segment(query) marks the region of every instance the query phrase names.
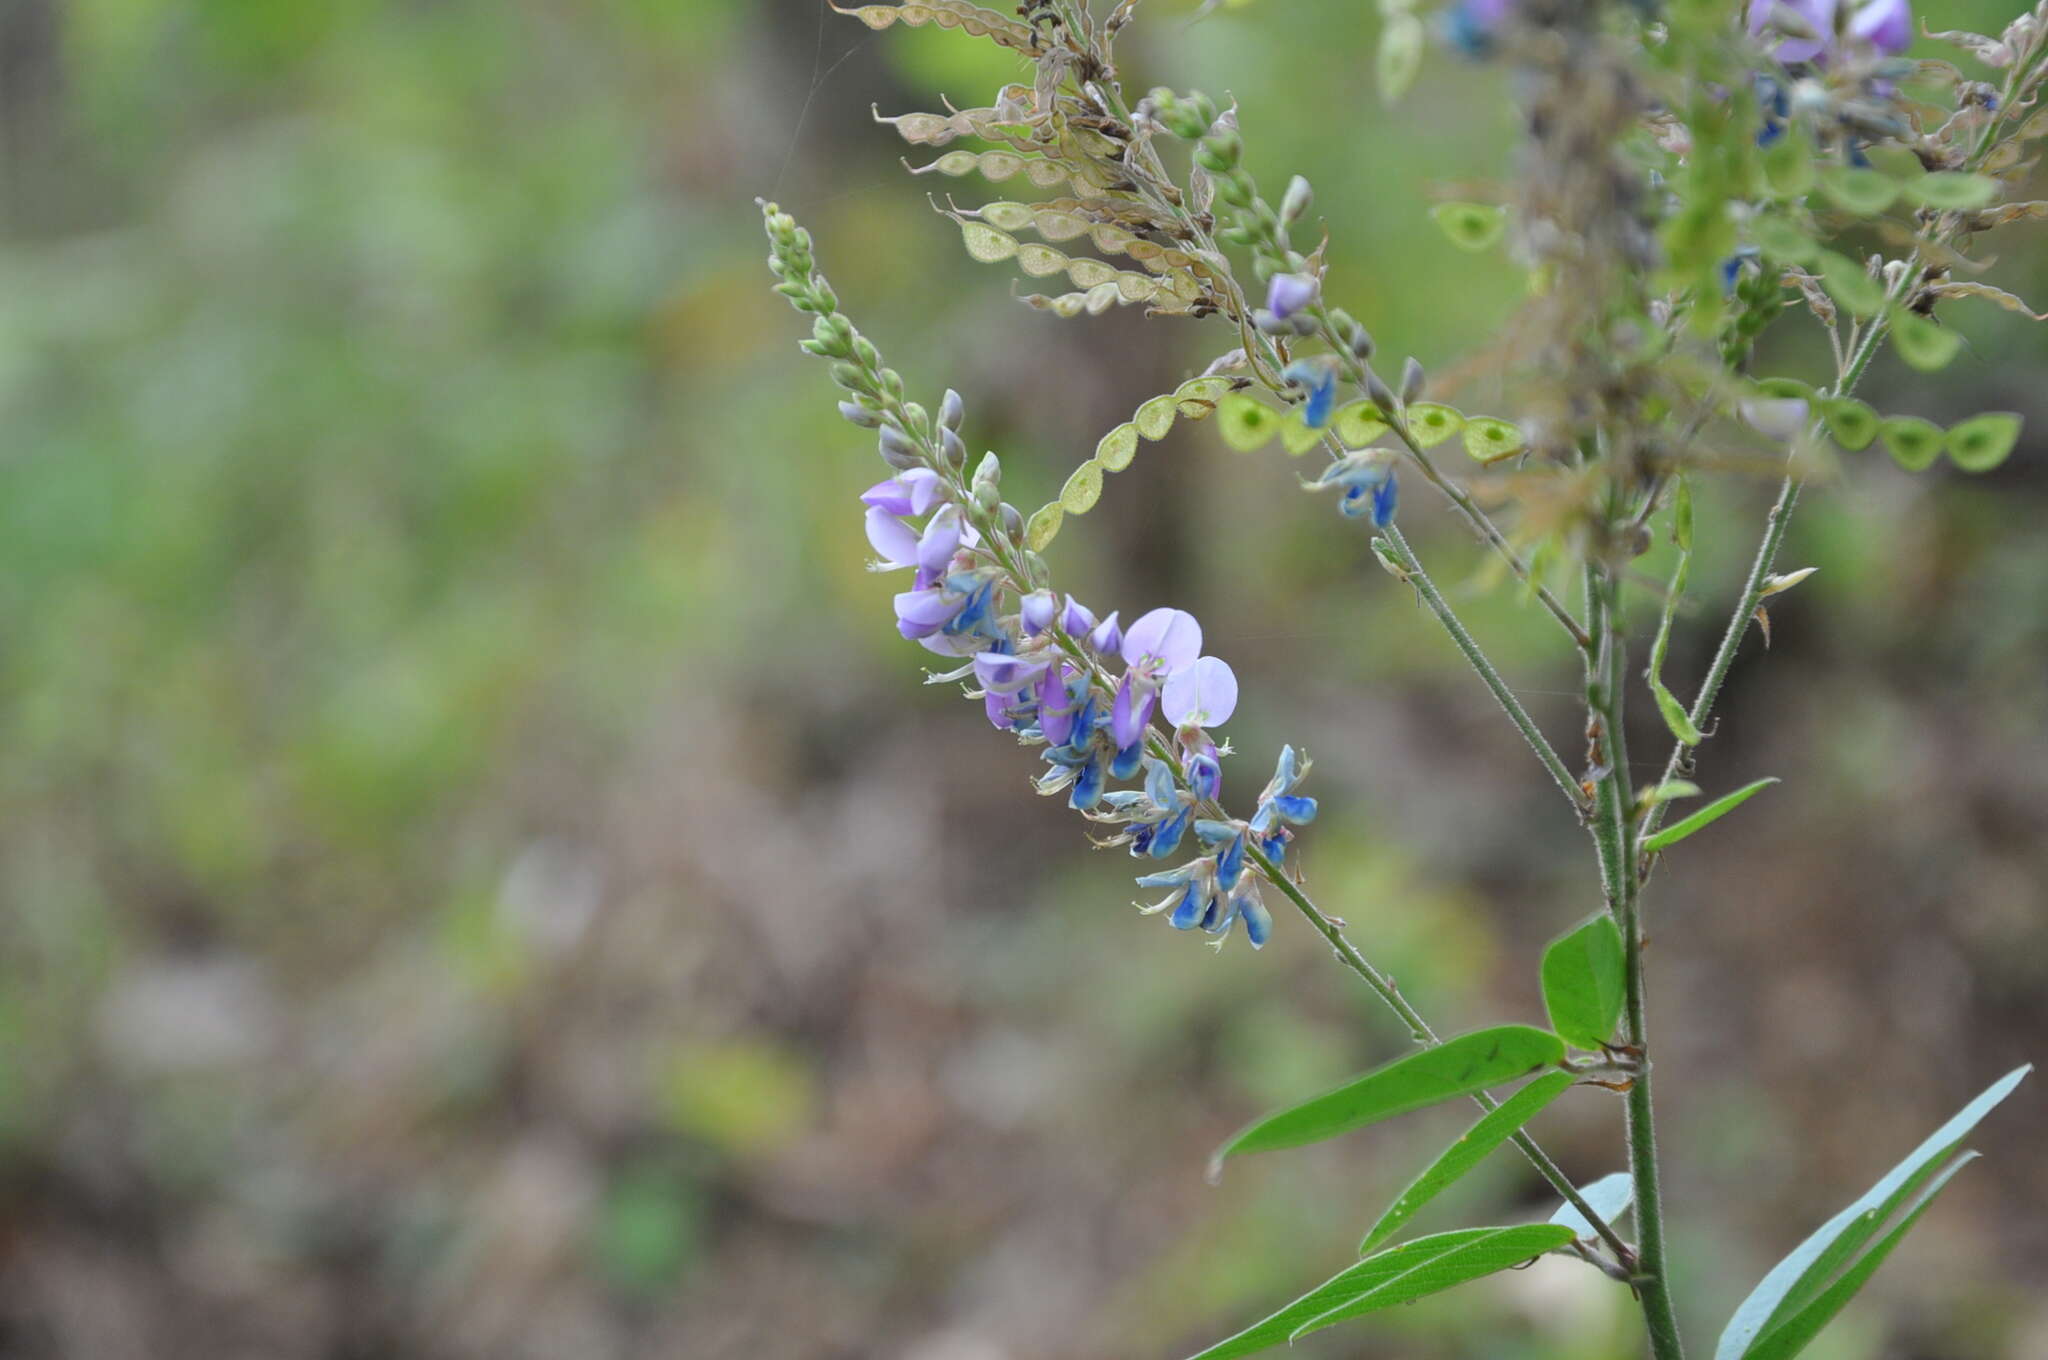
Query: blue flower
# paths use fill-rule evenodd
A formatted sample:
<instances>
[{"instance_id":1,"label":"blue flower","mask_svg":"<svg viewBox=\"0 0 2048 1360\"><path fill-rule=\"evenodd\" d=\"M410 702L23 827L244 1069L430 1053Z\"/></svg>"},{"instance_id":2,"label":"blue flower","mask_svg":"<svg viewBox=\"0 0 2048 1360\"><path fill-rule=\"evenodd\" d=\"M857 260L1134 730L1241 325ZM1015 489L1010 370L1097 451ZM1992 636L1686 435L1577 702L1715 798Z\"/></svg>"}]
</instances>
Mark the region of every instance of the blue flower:
<instances>
[{"instance_id":1,"label":"blue flower","mask_svg":"<svg viewBox=\"0 0 2048 1360\"><path fill-rule=\"evenodd\" d=\"M1333 409L1336 385L1336 370L1334 362L1326 357L1312 359L1303 359L1292 362L1282 372L1282 377L1302 387L1307 394L1303 410L1304 425L1312 429L1321 429L1327 424Z\"/></svg>"},{"instance_id":2,"label":"blue flower","mask_svg":"<svg viewBox=\"0 0 2048 1360\"><path fill-rule=\"evenodd\" d=\"M1373 526L1383 528L1393 520L1399 497L1389 450L1368 449L1350 453L1335 461L1315 481L1303 481L1304 490L1318 491L1334 487L1343 490L1338 509L1347 517L1369 517Z\"/></svg>"}]
</instances>

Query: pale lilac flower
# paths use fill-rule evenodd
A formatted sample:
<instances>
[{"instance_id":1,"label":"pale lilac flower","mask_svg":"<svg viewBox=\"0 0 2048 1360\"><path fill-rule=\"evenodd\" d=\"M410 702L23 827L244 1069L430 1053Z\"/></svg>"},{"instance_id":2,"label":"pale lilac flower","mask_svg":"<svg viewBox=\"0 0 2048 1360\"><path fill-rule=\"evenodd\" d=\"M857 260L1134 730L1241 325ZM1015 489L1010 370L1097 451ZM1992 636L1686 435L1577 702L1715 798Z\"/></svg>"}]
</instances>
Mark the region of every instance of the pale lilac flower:
<instances>
[{"instance_id":1,"label":"pale lilac flower","mask_svg":"<svg viewBox=\"0 0 2048 1360\"><path fill-rule=\"evenodd\" d=\"M928 522L917 544L916 555L917 564L925 572L935 573L944 570L962 543L962 518L958 507L949 503L941 508Z\"/></svg>"},{"instance_id":2,"label":"pale lilac flower","mask_svg":"<svg viewBox=\"0 0 2048 1360\"><path fill-rule=\"evenodd\" d=\"M868 540L884 563L892 569L913 566L918 562L918 533L896 515L878 507L867 511L865 523Z\"/></svg>"},{"instance_id":3,"label":"pale lilac flower","mask_svg":"<svg viewBox=\"0 0 2048 1360\"><path fill-rule=\"evenodd\" d=\"M1093 612L1069 594L1066 598L1064 611L1061 617L1061 627L1070 636L1078 639L1087 637L1097 626L1097 620Z\"/></svg>"},{"instance_id":4,"label":"pale lilac flower","mask_svg":"<svg viewBox=\"0 0 2048 1360\"><path fill-rule=\"evenodd\" d=\"M1150 720L1157 693L1150 685L1143 685L1134 692L1133 675L1127 672L1117 690L1111 712L1111 734L1119 751L1127 750L1138 742Z\"/></svg>"},{"instance_id":5,"label":"pale lilac flower","mask_svg":"<svg viewBox=\"0 0 2048 1360\"><path fill-rule=\"evenodd\" d=\"M1277 319L1286 320L1311 303L1317 295L1319 285L1313 277L1299 274L1281 273L1274 276L1269 284L1267 308Z\"/></svg>"},{"instance_id":6,"label":"pale lilac flower","mask_svg":"<svg viewBox=\"0 0 2048 1360\"><path fill-rule=\"evenodd\" d=\"M1161 694L1161 711L1168 721L1178 727L1212 727L1227 722L1238 702L1238 685L1232 668L1218 657L1204 656L1168 675Z\"/></svg>"},{"instance_id":7,"label":"pale lilac flower","mask_svg":"<svg viewBox=\"0 0 2048 1360\"><path fill-rule=\"evenodd\" d=\"M943 484L937 473L930 469L921 467L907 470L868 489L861 497L863 504L900 516L926 514L938 500L943 489Z\"/></svg>"},{"instance_id":8,"label":"pale lilac flower","mask_svg":"<svg viewBox=\"0 0 2048 1360\"><path fill-rule=\"evenodd\" d=\"M965 594L949 591L941 585L897 594L894 598L894 606L900 632L905 638L922 639L937 633L961 614L969 600Z\"/></svg>"},{"instance_id":9,"label":"pale lilac flower","mask_svg":"<svg viewBox=\"0 0 2048 1360\"><path fill-rule=\"evenodd\" d=\"M1140 617L1122 636L1121 655L1131 669L1143 675L1157 677L1193 663L1201 654L1202 632L1199 622L1189 613L1177 609L1157 608Z\"/></svg>"},{"instance_id":10,"label":"pale lilac flower","mask_svg":"<svg viewBox=\"0 0 2048 1360\"><path fill-rule=\"evenodd\" d=\"M1123 634L1118 622L1120 611L1113 611L1103 621L1088 633L1087 642L1090 648L1101 655L1119 655L1123 644Z\"/></svg>"},{"instance_id":11,"label":"pale lilac flower","mask_svg":"<svg viewBox=\"0 0 2048 1360\"><path fill-rule=\"evenodd\" d=\"M1811 32L1787 36L1772 49L1772 57L1787 65L1812 61L1830 49L1833 42L1836 7L1836 0L1751 0L1747 15L1747 29L1752 36L1760 36L1773 27L1781 9L1791 16L1793 22Z\"/></svg>"},{"instance_id":12,"label":"pale lilac flower","mask_svg":"<svg viewBox=\"0 0 2048 1360\"><path fill-rule=\"evenodd\" d=\"M1058 609L1058 598L1050 590L1039 590L1023 597L1019 607L1019 624L1026 636L1035 636L1043 632L1050 626Z\"/></svg>"},{"instance_id":13,"label":"pale lilac flower","mask_svg":"<svg viewBox=\"0 0 2048 1360\"><path fill-rule=\"evenodd\" d=\"M1885 56L1899 56L1910 47L1914 37L1911 7L1907 0L1871 0L1853 15L1849 25L1849 33L1870 43Z\"/></svg>"}]
</instances>

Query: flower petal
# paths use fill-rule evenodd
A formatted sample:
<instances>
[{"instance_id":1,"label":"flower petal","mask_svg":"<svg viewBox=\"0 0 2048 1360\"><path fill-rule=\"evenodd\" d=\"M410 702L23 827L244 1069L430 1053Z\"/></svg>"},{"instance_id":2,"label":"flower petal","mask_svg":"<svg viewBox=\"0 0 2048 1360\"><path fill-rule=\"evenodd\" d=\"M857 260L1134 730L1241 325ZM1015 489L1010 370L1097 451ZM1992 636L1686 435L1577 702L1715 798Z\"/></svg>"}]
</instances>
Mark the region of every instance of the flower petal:
<instances>
[{"instance_id":1,"label":"flower petal","mask_svg":"<svg viewBox=\"0 0 2048 1360\"><path fill-rule=\"evenodd\" d=\"M1225 723L1235 710L1239 694L1238 683L1230 666L1220 658L1205 656L1169 673L1161 697L1162 714L1177 727L1213 727Z\"/></svg>"},{"instance_id":2,"label":"flower petal","mask_svg":"<svg viewBox=\"0 0 2048 1360\"><path fill-rule=\"evenodd\" d=\"M1157 608L1143 615L1123 635L1121 652L1127 664L1150 673L1167 673L1193 663L1201 653L1202 628L1192 614L1177 609Z\"/></svg>"},{"instance_id":3,"label":"flower petal","mask_svg":"<svg viewBox=\"0 0 2048 1360\"><path fill-rule=\"evenodd\" d=\"M866 516L866 531L869 542L884 561L893 566L910 566L918 561L918 535L911 527L885 509L877 507L869 510Z\"/></svg>"}]
</instances>

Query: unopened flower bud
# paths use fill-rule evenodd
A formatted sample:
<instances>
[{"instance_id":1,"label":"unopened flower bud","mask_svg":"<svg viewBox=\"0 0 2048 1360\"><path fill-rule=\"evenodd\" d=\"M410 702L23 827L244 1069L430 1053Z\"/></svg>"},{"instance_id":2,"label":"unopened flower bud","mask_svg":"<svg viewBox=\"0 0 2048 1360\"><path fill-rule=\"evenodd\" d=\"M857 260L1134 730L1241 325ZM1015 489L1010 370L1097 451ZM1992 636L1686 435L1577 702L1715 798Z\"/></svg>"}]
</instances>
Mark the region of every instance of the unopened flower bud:
<instances>
[{"instance_id":1,"label":"unopened flower bud","mask_svg":"<svg viewBox=\"0 0 2048 1360\"><path fill-rule=\"evenodd\" d=\"M1284 320L1290 318L1308 306L1315 300L1318 290L1317 280L1311 276L1295 273L1276 273L1271 278L1268 291L1267 308L1274 317Z\"/></svg>"},{"instance_id":2,"label":"unopened flower bud","mask_svg":"<svg viewBox=\"0 0 2048 1360\"><path fill-rule=\"evenodd\" d=\"M873 369L879 365L879 354L874 345L864 337L854 336L852 340L852 351L855 358L863 367Z\"/></svg>"},{"instance_id":3,"label":"unopened flower bud","mask_svg":"<svg viewBox=\"0 0 2048 1360\"><path fill-rule=\"evenodd\" d=\"M1296 175L1291 180L1283 197L1280 213L1281 220L1286 223L1296 222L1307 212L1313 201L1313 193L1309 182L1304 176Z\"/></svg>"},{"instance_id":4,"label":"unopened flower bud","mask_svg":"<svg viewBox=\"0 0 2048 1360\"><path fill-rule=\"evenodd\" d=\"M836 358L849 357L853 337L851 328L844 318L835 314L818 316L814 323L813 337L817 342L819 353Z\"/></svg>"},{"instance_id":5,"label":"unopened flower bud","mask_svg":"<svg viewBox=\"0 0 2048 1360\"><path fill-rule=\"evenodd\" d=\"M863 428L876 429L881 421L877 413L855 402L841 401L838 405L839 413L849 422Z\"/></svg>"},{"instance_id":6,"label":"unopened flower bud","mask_svg":"<svg viewBox=\"0 0 2048 1360\"><path fill-rule=\"evenodd\" d=\"M1405 362L1400 387L1400 398L1403 404L1410 403L1420 396L1425 383L1425 372L1419 361L1411 355Z\"/></svg>"},{"instance_id":7,"label":"unopened flower bud","mask_svg":"<svg viewBox=\"0 0 2048 1360\"><path fill-rule=\"evenodd\" d=\"M1018 508L1007 502L1003 502L998 511L1004 531L1014 540L1022 538L1025 526L1024 518Z\"/></svg>"},{"instance_id":8,"label":"unopened flower bud","mask_svg":"<svg viewBox=\"0 0 2048 1360\"><path fill-rule=\"evenodd\" d=\"M1019 625L1027 636L1035 636L1049 627L1058 609L1058 597L1049 590L1039 590L1026 595L1020 603Z\"/></svg>"},{"instance_id":9,"label":"unopened flower bud","mask_svg":"<svg viewBox=\"0 0 2048 1360\"><path fill-rule=\"evenodd\" d=\"M940 421L945 428L957 431L964 421L964 403L958 392L949 388L943 395L940 410Z\"/></svg>"},{"instance_id":10,"label":"unopened flower bud","mask_svg":"<svg viewBox=\"0 0 2048 1360\"><path fill-rule=\"evenodd\" d=\"M893 426L883 426L879 436L879 449L883 460L891 466L900 469L907 469L923 465L923 454L914 443Z\"/></svg>"},{"instance_id":11,"label":"unopened flower bud","mask_svg":"<svg viewBox=\"0 0 2048 1360\"><path fill-rule=\"evenodd\" d=\"M972 484L977 494L984 486L993 489L999 484L1001 473L1000 460L993 450L985 453L977 466L972 479Z\"/></svg>"},{"instance_id":12,"label":"unopened flower bud","mask_svg":"<svg viewBox=\"0 0 2048 1360\"><path fill-rule=\"evenodd\" d=\"M1393 412L1399 404L1393 392L1375 370L1367 367L1365 371L1366 384L1368 396L1382 412Z\"/></svg>"},{"instance_id":13,"label":"unopened flower bud","mask_svg":"<svg viewBox=\"0 0 2048 1360\"><path fill-rule=\"evenodd\" d=\"M946 429L941 432L941 453L947 465L953 468L958 469L964 466L967 451L964 443L954 431Z\"/></svg>"}]
</instances>

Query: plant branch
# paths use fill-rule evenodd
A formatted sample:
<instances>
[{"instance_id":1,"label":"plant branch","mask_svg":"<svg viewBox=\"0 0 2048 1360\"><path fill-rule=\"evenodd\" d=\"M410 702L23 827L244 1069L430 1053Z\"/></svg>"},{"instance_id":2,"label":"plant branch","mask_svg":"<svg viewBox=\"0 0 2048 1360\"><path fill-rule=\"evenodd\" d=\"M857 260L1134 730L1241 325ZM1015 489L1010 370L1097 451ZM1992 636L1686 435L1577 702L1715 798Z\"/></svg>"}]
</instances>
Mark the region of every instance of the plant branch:
<instances>
[{"instance_id":1,"label":"plant branch","mask_svg":"<svg viewBox=\"0 0 2048 1360\"><path fill-rule=\"evenodd\" d=\"M1248 856L1264 877L1277 888L1330 944L1340 961L1357 974L1409 1029L1414 1042L1430 1048L1442 1041L1391 978L1377 970L1347 938L1338 923L1325 915L1280 866L1254 844L1248 848ZM1637 1261L1636 1253L1582 1196L1572 1182L1526 1131L1517 1130L1510 1139L1552 1187L1581 1215L1625 1267ZM1474 1094L1472 1100L1489 1113L1500 1103L1483 1090Z\"/></svg>"},{"instance_id":2,"label":"plant branch","mask_svg":"<svg viewBox=\"0 0 2048 1360\"><path fill-rule=\"evenodd\" d=\"M1448 604L1397 527L1390 524L1382 532L1382 542L1402 578L1415 589L1420 599L1438 618L1457 646L1576 810L1583 815L1586 809L1584 798L1576 780L1488 658Z\"/></svg>"},{"instance_id":3,"label":"plant branch","mask_svg":"<svg viewBox=\"0 0 2048 1360\"><path fill-rule=\"evenodd\" d=\"M1620 614L1620 582L1606 567L1589 562L1586 568L1587 620L1596 645L1587 670L1588 727L1597 779L1597 812L1593 830L1607 902L1625 939L1625 1039L1637 1052L1640 1066L1626 1094L1628 1150L1638 1232L1636 1286L1655 1360L1683 1360L1683 1347L1673 1307L1663 1235L1663 1213L1655 1137L1646 1018L1647 1008L1636 875L1633 871L1633 805L1623 724L1626 671L1626 634Z\"/></svg>"}]
</instances>

